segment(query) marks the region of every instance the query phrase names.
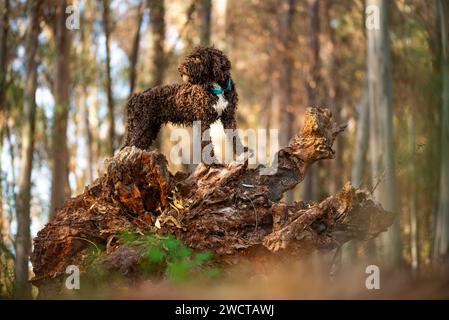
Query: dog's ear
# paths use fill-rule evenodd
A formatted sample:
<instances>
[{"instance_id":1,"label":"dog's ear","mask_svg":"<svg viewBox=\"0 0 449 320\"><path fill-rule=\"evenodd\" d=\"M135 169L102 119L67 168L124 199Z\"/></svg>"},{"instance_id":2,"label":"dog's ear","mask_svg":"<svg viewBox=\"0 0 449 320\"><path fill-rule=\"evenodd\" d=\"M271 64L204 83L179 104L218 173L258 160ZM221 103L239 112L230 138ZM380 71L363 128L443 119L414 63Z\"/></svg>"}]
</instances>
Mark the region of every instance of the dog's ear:
<instances>
[{"instance_id":1,"label":"dog's ear","mask_svg":"<svg viewBox=\"0 0 449 320\"><path fill-rule=\"evenodd\" d=\"M186 58L186 60L178 66L178 70L182 78L187 77L187 81L193 84L197 84L202 83L207 81L203 78L206 70L205 64L201 56L195 55L191 55Z\"/></svg>"},{"instance_id":2,"label":"dog's ear","mask_svg":"<svg viewBox=\"0 0 449 320\"><path fill-rule=\"evenodd\" d=\"M193 83L199 83L203 81L204 81L204 76L205 66L200 57L195 57L191 59L190 59L188 63L188 68L189 76L191 79Z\"/></svg>"},{"instance_id":3,"label":"dog's ear","mask_svg":"<svg viewBox=\"0 0 449 320\"><path fill-rule=\"evenodd\" d=\"M212 66L212 72L214 80L218 82L222 83L228 80L230 76L231 63L230 62L228 58L223 54L218 54L220 55L214 55L212 59L213 59Z\"/></svg>"}]
</instances>

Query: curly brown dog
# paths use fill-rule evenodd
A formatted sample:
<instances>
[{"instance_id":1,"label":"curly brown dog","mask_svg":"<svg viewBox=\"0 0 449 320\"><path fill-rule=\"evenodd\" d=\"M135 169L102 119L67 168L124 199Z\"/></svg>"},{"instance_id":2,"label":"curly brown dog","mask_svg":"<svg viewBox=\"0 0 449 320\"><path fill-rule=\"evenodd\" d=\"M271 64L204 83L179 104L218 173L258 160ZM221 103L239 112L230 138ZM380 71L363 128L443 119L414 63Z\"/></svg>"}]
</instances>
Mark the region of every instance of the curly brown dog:
<instances>
[{"instance_id":1,"label":"curly brown dog","mask_svg":"<svg viewBox=\"0 0 449 320\"><path fill-rule=\"evenodd\" d=\"M220 119L225 129L236 129L235 113L237 108L238 96L230 73L231 63L223 52L212 47L198 47L181 63L178 70L185 83L154 87L133 95L127 103L127 126L124 146L135 146L141 149L149 149L152 143L156 138L161 126L166 123L170 123L179 125L192 126L194 121L201 121L201 134L210 127L212 123ZM242 145L237 135L233 134L233 145L237 145L237 150L242 150ZM210 142L202 141L202 149ZM212 149L210 157L216 162Z\"/></svg>"}]
</instances>

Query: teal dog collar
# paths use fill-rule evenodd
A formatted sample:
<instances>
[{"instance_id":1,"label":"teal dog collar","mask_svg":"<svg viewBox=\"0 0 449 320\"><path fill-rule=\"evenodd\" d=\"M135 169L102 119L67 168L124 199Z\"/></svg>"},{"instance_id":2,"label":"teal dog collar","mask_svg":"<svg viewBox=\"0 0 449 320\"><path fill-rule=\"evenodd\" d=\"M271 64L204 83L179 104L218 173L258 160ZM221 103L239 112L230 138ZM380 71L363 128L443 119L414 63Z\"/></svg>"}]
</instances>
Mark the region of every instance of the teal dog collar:
<instances>
[{"instance_id":1,"label":"teal dog collar","mask_svg":"<svg viewBox=\"0 0 449 320\"><path fill-rule=\"evenodd\" d=\"M231 79L228 79L227 86L226 88L224 91L220 86L216 87L212 87L211 92L212 90L212 93L217 95L220 94L224 94L225 91L230 91L232 88L232 83Z\"/></svg>"}]
</instances>

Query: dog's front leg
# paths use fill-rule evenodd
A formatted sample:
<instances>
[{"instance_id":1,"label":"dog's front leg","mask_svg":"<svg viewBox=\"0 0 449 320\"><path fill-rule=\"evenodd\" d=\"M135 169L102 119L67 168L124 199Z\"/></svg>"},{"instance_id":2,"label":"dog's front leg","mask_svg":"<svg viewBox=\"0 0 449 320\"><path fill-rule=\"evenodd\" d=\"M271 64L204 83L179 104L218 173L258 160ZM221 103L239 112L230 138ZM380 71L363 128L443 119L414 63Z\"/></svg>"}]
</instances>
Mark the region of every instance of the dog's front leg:
<instances>
[{"instance_id":1,"label":"dog's front leg","mask_svg":"<svg viewBox=\"0 0 449 320\"><path fill-rule=\"evenodd\" d=\"M253 151L247 147L243 145L236 129L237 129L235 116L235 112L228 112L223 115L221 119L223 126L226 131L226 135L228 138L232 135L232 144L233 156L239 156L243 153L248 152L249 156L252 157Z\"/></svg>"},{"instance_id":2,"label":"dog's front leg","mask_svg":"<svg viewBox=\"0 0 449 320\"><path fill-rule=\"evenodd\" d=\"M210 125L209 123L205 121L201 121L201 153L202 157L201 158L203 163L207 165L215 166L219 166L221 164L215 156L214 149L210 135Z\"/></svg>"}]
</instances>

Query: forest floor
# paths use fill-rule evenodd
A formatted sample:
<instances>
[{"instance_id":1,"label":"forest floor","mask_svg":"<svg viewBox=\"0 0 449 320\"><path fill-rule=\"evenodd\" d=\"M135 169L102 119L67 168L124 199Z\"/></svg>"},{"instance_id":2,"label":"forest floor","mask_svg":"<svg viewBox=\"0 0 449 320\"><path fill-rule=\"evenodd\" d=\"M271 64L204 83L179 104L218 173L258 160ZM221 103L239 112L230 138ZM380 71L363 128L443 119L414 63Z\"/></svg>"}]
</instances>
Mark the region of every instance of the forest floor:
<instances>
[{"instance_id":1,"label":"forest floor","mask_svg":"<svg viewBox=\"0 0 449 320\"><path fill-rule=\"evenodd\" d=\"M449 299L449 275L445 275L416 279L411 275L409 270L399 269L386 271L381 267L379 289L368 289L365 284L369 275L365 271L369 262L343 265L335 275L330 275L325 263L317 255L304 261L277 263L270 265L264 264L259 273L253 271L260 266L250 262L244 262L226 269L218 277L211 279L204 277L193 278L182 282L174 282L166 279L162 280L148 280L135 283L125 280L107 284L98 287L82 288L78 291L65 291L61 297L75 298L128 299L338 299Z\"/></svg>"}]
</instances>

